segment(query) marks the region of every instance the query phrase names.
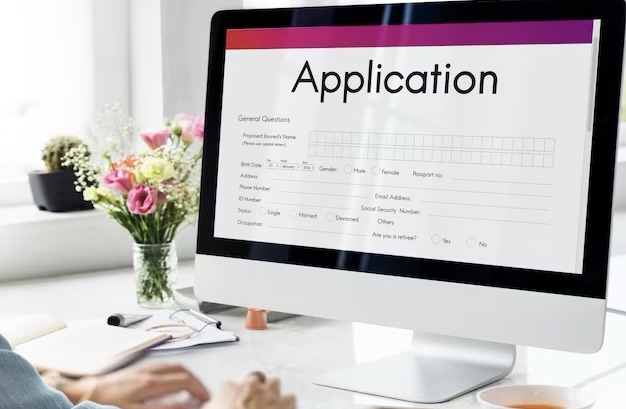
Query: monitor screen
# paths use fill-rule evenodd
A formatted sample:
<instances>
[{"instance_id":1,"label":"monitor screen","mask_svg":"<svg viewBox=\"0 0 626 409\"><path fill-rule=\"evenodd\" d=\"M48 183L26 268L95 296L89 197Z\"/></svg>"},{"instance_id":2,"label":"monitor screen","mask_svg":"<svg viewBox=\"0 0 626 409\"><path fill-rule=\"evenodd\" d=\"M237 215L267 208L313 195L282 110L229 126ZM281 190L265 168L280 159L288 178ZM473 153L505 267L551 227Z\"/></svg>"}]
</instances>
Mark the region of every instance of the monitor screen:
<instances>
[{"instance_id":1,"label":"monitor screen","mask_svg":"<svg viewBox=\"0 0 626 409\"><path fill-rule=\"evenodd\" d=\"M197 254L216 257L469 284L597 298L605 298L621 67L622 29L613 4L577 2L575 7L562 7L562 2L505 2L495 1L227 11L213 17L207 91L206 131Z\"/></svg>"},{"instance_id":2,"label":"monitor screen","mask_svg":"<svg viewBox=\"0 0 626 409\"><path fill-rule=\"evenodd\" d=\"M569 20L453 23L227 29L226 36L214 232L216 238L353 252L574 274L582 274L583 265L600 20Z\"/></svg>"}]
</instances>

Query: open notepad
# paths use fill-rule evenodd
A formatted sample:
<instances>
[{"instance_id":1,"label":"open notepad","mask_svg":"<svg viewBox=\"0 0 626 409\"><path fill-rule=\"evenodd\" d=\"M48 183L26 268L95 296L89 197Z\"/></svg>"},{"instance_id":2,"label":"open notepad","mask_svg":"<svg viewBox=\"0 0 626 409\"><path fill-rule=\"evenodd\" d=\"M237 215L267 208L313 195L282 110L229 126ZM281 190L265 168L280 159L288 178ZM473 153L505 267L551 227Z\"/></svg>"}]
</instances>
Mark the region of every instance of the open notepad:
<instances>
[{"instance_id":1,"label":"open notepad","mask_svg":"<svg viewBox=\"0 0 626 409\"><path fill-rule=\"evenodd\" d=\"M200 325L201 329L193 330L190 328L197 327L196 325L191 325L187 328L167 327L173 324L176 325L180 322L175 320L170 317L174 311L165 310L157 313L145 320L130 326L130 328L141 330L148 330L151 328L161 328L164 333L170 334L173 338L171 341L164 343L153 348L153 350L166 350L179 349L202 345L217 344L229 342L235 342L239 340L238 336L231 332L222 330L212 325ZM177 335L189 334L191 330L192 336L180 340L176 340ZM191 322L184 320L189 325ZM201 315L199 312L195 314Z\"/></svg>"},{"instance_id":2,"label":"open notepad","mask_svg":"<svg viewBox=\"0 0 626 409\"><path fill-rule=\"evenodd\" d=\"M142 352L167 340L169 336L165 334L110 326L103 323L88 321L67 323L49 317L28 315L30 316L0 316L0 332L8 341L14 350L25 358L40 371L55 370L67 376L77 376L96 375L109 372L126 364L138 357Z\"/></svg>"}]
</instances>

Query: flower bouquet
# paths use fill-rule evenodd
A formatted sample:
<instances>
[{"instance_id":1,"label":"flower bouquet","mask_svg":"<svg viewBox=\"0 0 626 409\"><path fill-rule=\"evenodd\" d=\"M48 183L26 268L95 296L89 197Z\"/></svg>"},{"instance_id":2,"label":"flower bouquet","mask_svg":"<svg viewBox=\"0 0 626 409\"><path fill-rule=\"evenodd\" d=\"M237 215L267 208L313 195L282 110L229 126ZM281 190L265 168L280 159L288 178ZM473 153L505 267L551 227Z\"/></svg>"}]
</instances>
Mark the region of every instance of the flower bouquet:
<instances>
[{"instance_id":1,"label":"flower bouquet","mask_svg":"<svg viewBox=\"0 0 626 409\"><path fill-rule=\"evenodd\" d=\"M77 190L82 191L84 199L91 202L128 231L134 240L133 249L138 301L141 306L156 308L173 306L174 302L172 286L176 278L177 258L174 240L178 229L183 223L195 221L199 203L199 185L198 164L201 158L201 148L198 143L203 140L204 126L203 118L177 114L171 121L166 120L164 129L154 132L138 133L145 147L132 154L133 139L137 140L137 129L132 118L121 119L118 106L108 106L97 119L96 130L107 136L105 145L98 158L91 157L86 146L79 146L66 153L65 162L72 167L77 177ZM103 137L96 137L95 141L102 141Z\"/></svg>"}]
</instances>

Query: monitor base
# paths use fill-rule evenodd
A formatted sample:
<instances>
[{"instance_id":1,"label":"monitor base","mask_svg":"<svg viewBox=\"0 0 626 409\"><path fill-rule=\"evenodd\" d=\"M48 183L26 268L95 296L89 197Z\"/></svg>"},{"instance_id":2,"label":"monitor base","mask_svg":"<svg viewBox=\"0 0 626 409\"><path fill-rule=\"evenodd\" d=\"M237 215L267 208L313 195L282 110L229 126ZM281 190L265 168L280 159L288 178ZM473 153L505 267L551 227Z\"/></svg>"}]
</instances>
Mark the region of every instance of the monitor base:
<instances>
[{"instance_id":1,"label":"monitor base","mask_svg":"<svg viewBox=\"0 0 626 409\"><path fill-rule=\"evenodd\" d=\"M175 292L175 297L179 306L194 309L208 315L212 314L221 313L230 310L237 309L244 317L246 309L241 307L212 302L200 301L196 298L193 287L177 288ZM273 323L299 316L295 314L286 313L275 311L267 311L267 323Z\"/></svg>"},{"instance_id":2,"label":"monitor base","mask_svg":"<svg viewBox=\"0 0 626 409\"><path fill-rule=\"evenodd\" d=\"M516 358L516 347L512 345L429 334L415 334L411 348L407 351L398 355L331 372L315 380L313 384L417 403L438 403L447 401L503 378L510 373L514 366Z\"/></svg>"}]
</instances>

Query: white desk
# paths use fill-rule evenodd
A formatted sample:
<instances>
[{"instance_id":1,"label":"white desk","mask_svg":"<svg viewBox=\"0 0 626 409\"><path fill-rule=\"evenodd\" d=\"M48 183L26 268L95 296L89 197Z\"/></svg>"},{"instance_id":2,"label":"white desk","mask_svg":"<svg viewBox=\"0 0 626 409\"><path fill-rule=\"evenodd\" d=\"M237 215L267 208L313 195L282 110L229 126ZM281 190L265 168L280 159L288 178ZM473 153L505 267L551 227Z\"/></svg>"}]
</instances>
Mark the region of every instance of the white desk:
<instances>
[{"instance_id":1,"label":"white desk","mask_svg":"<svg viewBox=\"0 0 626 409\"><path fill-rule=\"evenodd\" d=\"M241 342L217 346L203 347L182 351L151 353L144 360L171 360L181 362L189 367L213 390L221 381L238 378L252 370L259 369L282 378L285 390L296 393L300 408L387 407L447 408L477 408L473 393L441 405L416 405L319 387L308 381L317 374L328 370L400 352L412 339L409 331L358 324L353 324L306 317L300 317L273 324L265 331L247 331L243 329L243 318L236 309L228 313L216 315L223 321L224 328L237 333L241 338ZM134 276L129 269L76 276L0 284L0 313L45 313L68 319L104 318L113 312L137 312L134 291ZM592 355L582 355L528 348L523 350L514 373L501 382L508 383L551 383L565 385L580 385L596 393L598 401L594 409L614 409L626 407L626 316L609 313L607 320L607 335L605 345L599 353ZM181 265L181 284L191 284L191 265Z\"/></svg>"}]
</instances>

